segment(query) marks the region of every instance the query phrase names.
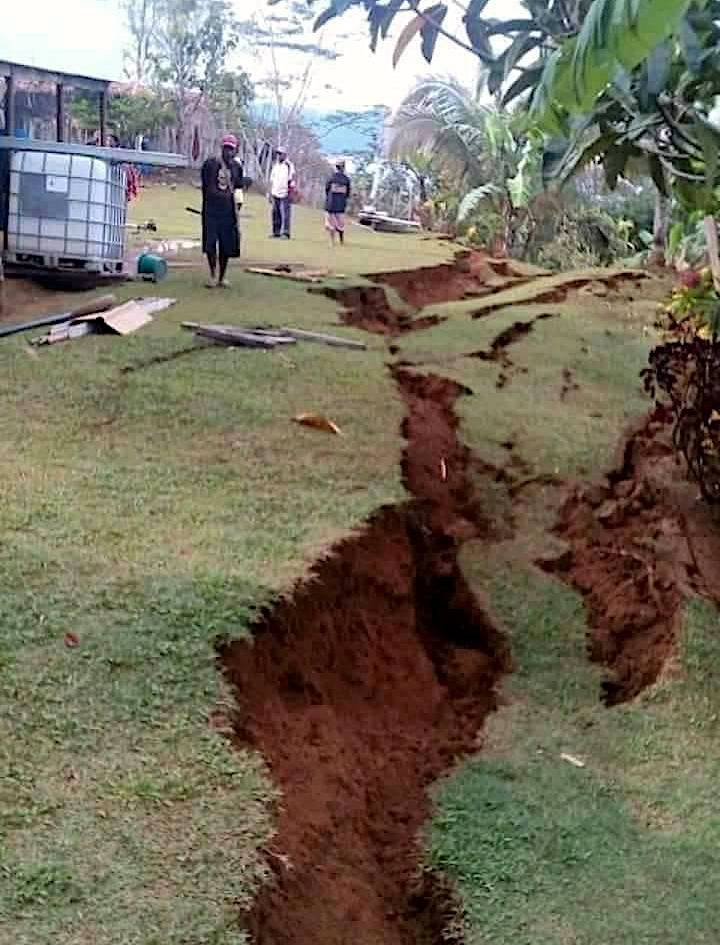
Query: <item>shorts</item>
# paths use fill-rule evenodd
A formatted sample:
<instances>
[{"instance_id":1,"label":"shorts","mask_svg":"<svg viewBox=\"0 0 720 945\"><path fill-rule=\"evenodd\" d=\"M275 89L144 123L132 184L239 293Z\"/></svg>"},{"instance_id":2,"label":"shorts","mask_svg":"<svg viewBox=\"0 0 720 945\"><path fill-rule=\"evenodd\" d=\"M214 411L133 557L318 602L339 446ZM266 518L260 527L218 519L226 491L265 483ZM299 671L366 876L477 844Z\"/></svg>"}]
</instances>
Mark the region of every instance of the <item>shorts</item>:
<instances>
[{"instance_id":1,"label":"shorts","mask_svg":"<svg viewBox=\"0 0 720 945\"><path fill-rule=\"evenodd\" d=\"M204 253L217 251L218 247L220 254L228 258L237 258L240 254L240 237L236 214L233 206L232 212L219 213L207 212L203 215L202 240L202 248Z\"/></svg>"}]
</instances>

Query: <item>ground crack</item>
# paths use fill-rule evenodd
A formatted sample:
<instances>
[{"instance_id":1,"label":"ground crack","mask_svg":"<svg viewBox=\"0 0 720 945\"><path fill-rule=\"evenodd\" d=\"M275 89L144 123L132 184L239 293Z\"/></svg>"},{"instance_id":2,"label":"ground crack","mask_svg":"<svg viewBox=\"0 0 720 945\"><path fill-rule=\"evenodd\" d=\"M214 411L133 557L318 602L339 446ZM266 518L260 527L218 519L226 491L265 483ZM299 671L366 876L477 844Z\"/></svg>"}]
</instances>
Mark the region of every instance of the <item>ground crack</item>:
<instances>
[{"instance_id":1,"label":"ground crack","mask_svg":"<svg viewBox=\"0 0 720 945\"><path fill-rule=\"evenodd\" d=\"M464 541L484 536L485 524L469 476L470 451L458 440L454 403L466 391L451 380L396 367L391 370L405 403L403 475L412 500L375 512L360 535L337 544L292 595L276 603L253 627L253 644L238 640L223 647L219 655L238 702L234 725L236 743L262 752L284 796L278 811L272 881L261 889L245 921L256 945L346 945L350 941L371 945L440 945L454 906L440 879L421 869L418 835L431 810L426 788L465 754L472 752L485 717L497 705L496 686L511 664L506 640L468 586L457 561Z\"/></svg>"},{"instance_id":2,"label":"ground crack","mask_svg":"<svg viewBox=\"0 0 720 945\"><path fill-rule=\"evenodd\" d=\"M567 542L567 550L555 559L539 561L540 566L564 580L583 595L588 616L588 648L590 659L605 666L609 672L602 684L602 701L611 706L632 699L657 680L673 655L682 606L690 589L700 590L697 564L669 470L677 470L668 436L668 426L660 411L654 411L623 439L615 466L602 482L576 488L561 508L555 534Z\"/></svg>"}]
</instances>

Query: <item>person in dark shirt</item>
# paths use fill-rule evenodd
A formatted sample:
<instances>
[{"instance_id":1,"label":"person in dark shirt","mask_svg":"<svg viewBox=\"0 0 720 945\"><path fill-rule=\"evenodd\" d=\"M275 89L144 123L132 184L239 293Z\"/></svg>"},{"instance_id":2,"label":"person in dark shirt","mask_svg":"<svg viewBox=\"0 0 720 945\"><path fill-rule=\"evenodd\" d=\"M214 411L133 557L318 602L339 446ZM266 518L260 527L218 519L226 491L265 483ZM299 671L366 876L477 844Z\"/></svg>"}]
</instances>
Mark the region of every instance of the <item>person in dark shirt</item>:
<instances>
[{"instance_id":1,"label":"person in dark shirt","mask_svg":"<svg viewBox=\"0 0 720 945\"><path fill-rule=\"evenodd\" d=\"M240 236L235 191L243 187L243 167L237 159L238 142L234 135L228 134L223 137L221 156L208 158L201 168L202 196L202 249L207 257L210 275L207 287L229 288L226 273L229 259L240 256Z\"/></svg>"},{"instance_id":2,"label":"person in dark shirt","mask_svg":"<svg viewBox=\"0 0 720 945\"><path fill-rule=\"evenodd\" d=\"M345 228L345 213L351 190L351 182L345 171L345 160L339 160L336 164L336 170L326 183L325 226L330 235L331 242L334 246L337 237L342 245L344 244Z\"/></svg>"}]
</instances>

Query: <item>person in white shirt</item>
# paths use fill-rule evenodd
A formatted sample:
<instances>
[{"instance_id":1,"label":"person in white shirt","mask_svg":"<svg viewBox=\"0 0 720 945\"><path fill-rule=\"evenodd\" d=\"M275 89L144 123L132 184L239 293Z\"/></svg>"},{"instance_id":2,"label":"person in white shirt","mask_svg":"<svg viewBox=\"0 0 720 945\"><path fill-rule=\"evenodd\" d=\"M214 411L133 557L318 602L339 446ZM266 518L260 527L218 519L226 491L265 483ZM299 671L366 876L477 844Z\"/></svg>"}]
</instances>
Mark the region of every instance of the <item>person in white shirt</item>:
<instances>
[{"instance_id":1,"label":"person in white shirt","mask_svg":"<svg viewBox=\"0 0 720 945\"><path fill-rule=\"evenodd\" d=\"M276 152L276 160L272 168L270 178L270 192L269 197L272 209L272 237L290 239L291 233L291 213L292 197L295 186L295 170L292 164L288 159L286 150L279 145Z\"/></svg>"}]
</instances>

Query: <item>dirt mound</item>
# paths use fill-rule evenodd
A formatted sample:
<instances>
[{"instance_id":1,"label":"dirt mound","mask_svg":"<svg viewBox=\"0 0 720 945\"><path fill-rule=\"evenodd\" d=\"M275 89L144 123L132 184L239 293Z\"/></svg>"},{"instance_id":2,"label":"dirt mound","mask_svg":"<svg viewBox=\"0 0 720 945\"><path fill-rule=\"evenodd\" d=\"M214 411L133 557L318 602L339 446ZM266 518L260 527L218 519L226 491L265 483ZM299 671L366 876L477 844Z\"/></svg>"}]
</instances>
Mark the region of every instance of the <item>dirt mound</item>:
<instances>
[{"instance_id":1,"label":"dirt mound","mask_svg":"<svg viewBox=\"0 0 720 945\"><path fill-rule=\"evenodd\" d=\"M678 488L682 489L663 411L656 411L623 442L619 466L607 475L605 483L578 488L562 508L556 531L570 546L557 560L540 562L545 569L555 572L584 595L589 619L589 658L608 667L610 676L603 684L604 699L610 706L630 699L656 680L673 651L681 605L688 587L697 585L698 571L688 539L685 520L678 502Z\"/></svg>"},{"instance_id":2,"label":"dirt mound","mask_svg":"<svg viewBox=\"0 0 720 945\"><path fill-rule=\"evenodd\" d=\"M367 274L366 279L392 287L406 303L417 309L428 305L482 296L524 281L527 277L516 275L509 260L494 260L477 251L462 251L457 253L453 262L405 270Z\"/></svg>"},{"instance_id":3,"label":"dirt mound","mask_svg":"<svg viewBox=\"0 0 720 945\"><path fill-rule=\"evenodd\" d=\"M344 324L359 328L373 333L395 335L418 329L428 328L438 324L443 320L438 316L427 316L415 319L411 313L398 311L391 306L387 298L384 288L377 286L365 286L343 287L324 286L318 291L343 305L345 309L341 317Z\"/></svg>"},{"instance_id":4,"label":"dirt mound","mask_svg":"<svg viewBox=\"0 0 720 945\"><path fill-rule=\"evenodd\" d=\"M283 792L273 861L275 880L262 889L247 918L248 929L257 945L345 945L350 941L371 945L440 945L451 910L448 896L437 879L419 868L418 834L431 808L425 789L461 755L473 750L483 718L496 706L496 680L510 666L506 643L466 584L457 562L462 541L483 533L467 470L469 451L457 441L454 402L464 389L439 377L420 377L398 368L394 373L409 412L403 428L408 441L403 463L406 484L416 498L407 503L378 511L361 535L338 544L291 597L280 602L254 626L254 644L235 642L222 652L223 664L239 704L234 726L238 742L261 750Z\"/></svg>"}]
</instances>

